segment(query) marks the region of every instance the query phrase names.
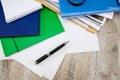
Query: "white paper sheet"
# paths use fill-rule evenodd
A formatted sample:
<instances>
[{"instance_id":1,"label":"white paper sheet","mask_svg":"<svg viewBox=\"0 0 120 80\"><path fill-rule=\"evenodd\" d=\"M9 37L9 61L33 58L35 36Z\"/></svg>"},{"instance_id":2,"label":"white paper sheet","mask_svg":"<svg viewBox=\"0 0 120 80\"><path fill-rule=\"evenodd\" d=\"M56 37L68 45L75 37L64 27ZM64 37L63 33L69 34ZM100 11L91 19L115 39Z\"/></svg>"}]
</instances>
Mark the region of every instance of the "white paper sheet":
<instances>
[{"instance_id":1,"label":"white paper sheet","mask_svg":"<svg viewBox=\"0 0 120 80\"><path fill-rule=\"evenodd\" d=\"M60 1L58 0L50 0L53 1L57 3Z\"/></svg>"},{"instance_id":2,"label":"white paper sheet","mask_svg":"<svg viewBox=\"0 0 120 80\"><path fill-rule=\"evenodd\" d=\"M114 12L109 12L105 13L97 14L97 15L105 17L109 19L112 19L114 15Z\"/></svg>"},{"instance_id":3,"label":"white paper sheet","mask_svg":"<svg viewBox=\"0 0 120 80\"><path fill-rule=\"evenodd\" d=\"M94 51L99 50L99 46L98 42L97 35L91 33L72 23L67 20L64 19L64 20L60 18L63 25L65 29L65 32L62 33L58 35L46 40L35 45L28 48L13 55L7 58L12 58L16 60L25 66L38 75L42 77L43 76L44 76L50 80L54 80L53 79L60 65L62 60L63 60L65 54L76 53L91 51ZM35 60L42 56L43 55L47 53L62 43L66 41L70 40L68 41L70 41L67 45L57 52L39 64L37 65L34 64Z\"/></svg>"}]
</instances>

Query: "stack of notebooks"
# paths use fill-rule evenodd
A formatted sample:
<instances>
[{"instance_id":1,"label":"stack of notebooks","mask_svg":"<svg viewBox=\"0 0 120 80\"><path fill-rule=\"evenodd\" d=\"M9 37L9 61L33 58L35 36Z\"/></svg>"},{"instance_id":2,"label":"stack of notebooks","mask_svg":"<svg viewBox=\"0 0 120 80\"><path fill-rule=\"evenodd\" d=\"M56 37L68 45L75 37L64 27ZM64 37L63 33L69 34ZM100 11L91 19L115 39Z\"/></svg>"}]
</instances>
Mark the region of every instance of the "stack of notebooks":
<instances>
[{"instance_id":1,"label":"stack of notebooks","mask_svg":"<svg viewBox=\"0 0 120 80\"><path fill-rule=\"evenodd\" d=\"M69 0L36 0L41 3L45 6L49 8L58 14L59 14L63 17L61 18L65 18L77 25L85 29L90 32L95 33L97 33L105 23L106 21L106 19L112 19L114 14L114 11L120 11L119 0L114 0L116 1L112 0L111 1L107 0L109 1L104 0L100 1L102 0L96 0L92 2L90 1L92 0L85 0L83 4L81 5L76 5L78 6L72 5L69 1ZM75 0L70 0L72 1L77 1ZM80 1L82 0L77 0Z\"/></svg>"},{"instance_id":2,"label":"stack of notebooks","mask_svg":"<svg viewBox=\"0 0 120 80\"><path fill-rule=\"evenodd\" d=\"M43 76L47 77L49 80L53 80L54 77L65 55L66 54L83 52L90 51L98 51L99 49L98 39L96 34L102 27L105 23L107 19L112 19L115 11L120 11L119 1L115 0L95 0L91 2L91 0L86 0L80 5L76 5L72 4L71 5L70 0L11 0L13 1L7 0L1 0L0 3L0 55L0 59L14 59L16 60L31 70L38 75L42 77ZM60 44L68 40L71 42L64 48L60 51L48 58L38 65L35 65L34 62L37 59L47 53ZM71 0L71 1L75 1L76 0ZM50 65L52 65L51 69ZM50 68L50 70L47 69Z\"/></svg>"}]
</instances>

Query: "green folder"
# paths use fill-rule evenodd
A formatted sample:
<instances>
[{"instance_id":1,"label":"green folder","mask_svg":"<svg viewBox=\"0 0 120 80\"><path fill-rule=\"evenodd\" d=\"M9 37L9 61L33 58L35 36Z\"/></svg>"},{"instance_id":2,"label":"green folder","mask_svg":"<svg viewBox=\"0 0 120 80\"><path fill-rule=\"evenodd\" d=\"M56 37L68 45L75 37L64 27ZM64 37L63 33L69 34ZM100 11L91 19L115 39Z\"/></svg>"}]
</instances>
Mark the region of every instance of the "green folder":
<instances>
[{"instance_id":1,"label":"green folder","mask_svg":"<svg viewBox=\"0 0 120 80\"><path fill-rule=\"evenodd\" d=\"M10 38L12 37L6 38L1 38L1 41L5 56L7 56L11 55L15 53L31 46L37 43L47 39L56 35L60 33L64 32L64 29L56 13L45 7L44 6L42 10L41 8L40 15L40 35L36 36L29 36L25 37L27 36L22 37L18 37Z\"/></svg>"}]
</instances>

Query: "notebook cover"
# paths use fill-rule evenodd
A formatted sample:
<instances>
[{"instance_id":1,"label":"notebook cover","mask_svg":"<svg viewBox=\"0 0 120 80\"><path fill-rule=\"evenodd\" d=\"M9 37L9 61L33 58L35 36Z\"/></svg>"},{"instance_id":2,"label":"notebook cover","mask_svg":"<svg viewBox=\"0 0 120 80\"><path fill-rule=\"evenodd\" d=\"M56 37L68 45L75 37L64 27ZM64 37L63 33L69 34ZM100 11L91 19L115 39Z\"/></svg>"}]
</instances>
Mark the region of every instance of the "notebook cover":
<instances>
[{"instance_id":1,"label":"notebook cover","mask_svg":"<svg viewBox=\"0 0 120 80\"><path fill-rule=\"evenodd\" d=\"M39 20L40 22L39 17L40 11L35 12L25 17L15 21L8 24L5 22L5 19L3 9L0 1L0 37L6 37L21 36L28 36L35 35L39 35L40 32L39 27Z\"/></svg>"},{"instance_id":2,"label":"notebook cover","mask_svg":"<svg viewBox=\"0 0 120 80\"><path fill-rule=\"evenodd\" d=\"M120 11L120 3L119 5L118 0L85 0L85 1L82 5L76 6L73 5L68 2L68 0L59 0L61 14L63 18L64 17L65 18L75 16L86 15L90 15L99 13L108 12L113 12Z\"/></svg>"},{"instance_id":3,"label":"notebook cover","mask_svg":"<svg viewBox=\"0 0 120 80\"><path fill-rule=\"evenodd\" d=\"M35 36L21 37L7 38L3 38L1 39L2 45L4 52L5 56L8 56L15 53L16 52L22 50L31 46L37 43L47 39L58 34L65 31L64 30L64 29L58 17L55 12L52 11L45 7L42 9L41 8L40 19L40 34L42 35ZM12 52L11 49L10 45L11 46L17 46L12 48L16 48L16 50ZM14 42L14 44L10 44L10 42ZM9 39L7 40L6 40L6 44L4 39ZM9 46L7 45L8 43L9 45Z\"/></svg>"}]
</instances>

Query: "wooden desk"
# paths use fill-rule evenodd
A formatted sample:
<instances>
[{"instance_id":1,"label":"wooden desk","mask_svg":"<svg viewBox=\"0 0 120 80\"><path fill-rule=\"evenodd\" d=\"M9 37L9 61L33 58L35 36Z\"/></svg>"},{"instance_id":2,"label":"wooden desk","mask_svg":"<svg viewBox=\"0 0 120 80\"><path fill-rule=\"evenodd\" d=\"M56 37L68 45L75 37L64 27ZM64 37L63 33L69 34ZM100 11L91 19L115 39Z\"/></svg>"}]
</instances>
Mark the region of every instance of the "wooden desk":
<instances>
[{"instance_id":1,"label":"wooden desk","mask_svg":"<svg viewBox=\"0 0 120 80\"><path fill-rule=\"evenodd\" d=\"M98 33L99 42L100 46L100 51L96 52L89 52L82 54L74 54L66 55L61 65L54 78L54 80L120 80L120 13L115 13L115 15L113 19L111 20L107 20L107 21L103 28ZM7 60L5 61L0 61L0 80L46 80L45 78L41 78L33 73L29 70L20 64L15 61L11 60Z\"/></svg>"}]
</instances>

